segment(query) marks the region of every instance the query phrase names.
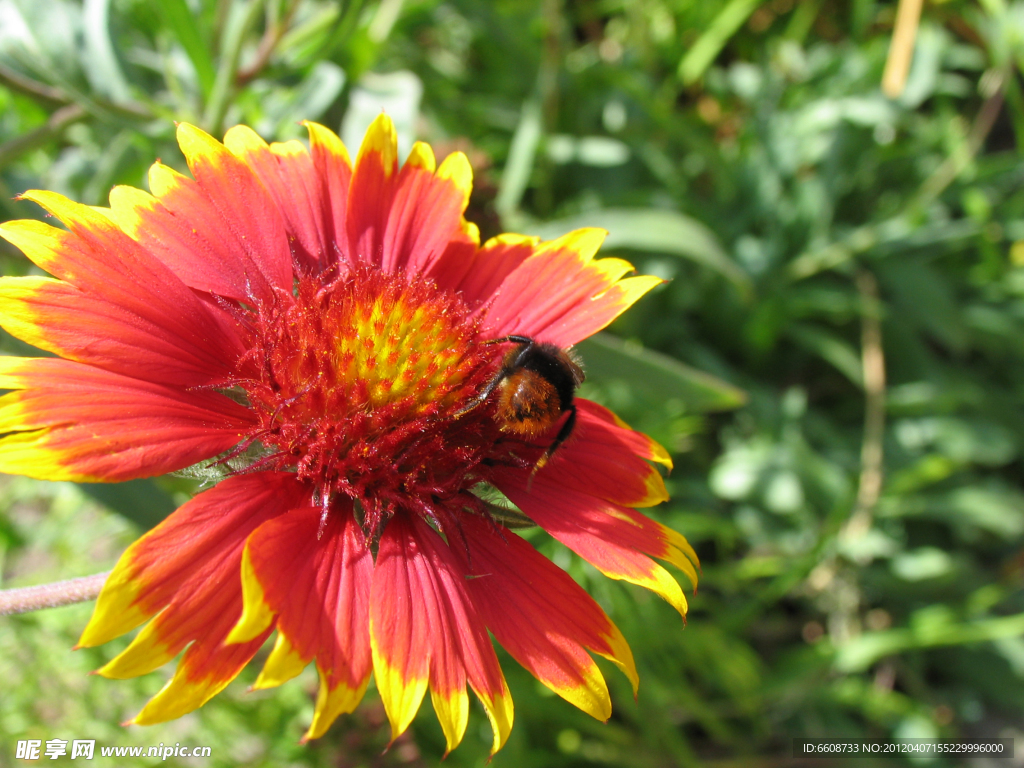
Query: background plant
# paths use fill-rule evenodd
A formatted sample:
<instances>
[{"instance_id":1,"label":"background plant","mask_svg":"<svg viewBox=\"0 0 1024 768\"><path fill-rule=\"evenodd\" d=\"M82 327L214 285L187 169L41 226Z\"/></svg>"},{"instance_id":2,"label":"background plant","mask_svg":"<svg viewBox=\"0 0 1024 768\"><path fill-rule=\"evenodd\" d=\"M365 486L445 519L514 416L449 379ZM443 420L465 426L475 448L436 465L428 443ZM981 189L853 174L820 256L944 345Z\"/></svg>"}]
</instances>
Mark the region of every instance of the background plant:
<instances>
[{"instance_id":1,"label":"background plant","mask_svg":"<svg viewBox=\"0 0 1024 768\"><path fill-rule=\"evenodd\" d=\"M314 119L341 131L351 146L382 106L397 119L402 137L468 151L478 179L469 215L487 235L508 229L554 236L582 224L610 230L606 253L623 253L642 270L672 279L601 336L580 346L588 369L587 391L674 451L673 501L656 510L660 520L686 533L702 557L705 573L685 630L669 607L631 587L608 581L535 533L534 540L594 593L631 641L643 681L635 704L621 675L607 670L617 709L609 725L598 724L540 688L510 660L504 664L516 702L516 729L494 766L785 765L793 736L1024 736L1024 462L1024 197L1020 142L1024 135L1024 2L946 0L925 7L906 86L893 100L879 90L897 7L871 0L397 0L333 2L310 0L0 0L0 216L17 219L41 214L12 197L28 188L47 188L99 205L115 182L142 186L153 159L184 168L173 139L173 120L193 121L215 134L244 121L272 141L302 136L299 119ZM86 676L122 646L69 652L90 610L84 605L0 619L0 766L12 764L18 738L96 738L99 744L204 744L214 748L207 765L431 765L444 750L430 707L386 755L384 715L374 698L311 746L296 743L312 712L312 672L274 692L247 694L241 681L194 715L151 729L119 728L164 681L164 672L118 684ZM5 587L88 574L110 567L124 546L195 490L185 478L163 478L114 486L80 486L4 478L0 482L0 576ZM476 711L465 743L445 761L454 767L484 763L490 730ZM25 274L29 263L9 247L0 252L6 274ZM33 354L13 338L2 339L5 353Z\"/></svg>"}]
</instances>

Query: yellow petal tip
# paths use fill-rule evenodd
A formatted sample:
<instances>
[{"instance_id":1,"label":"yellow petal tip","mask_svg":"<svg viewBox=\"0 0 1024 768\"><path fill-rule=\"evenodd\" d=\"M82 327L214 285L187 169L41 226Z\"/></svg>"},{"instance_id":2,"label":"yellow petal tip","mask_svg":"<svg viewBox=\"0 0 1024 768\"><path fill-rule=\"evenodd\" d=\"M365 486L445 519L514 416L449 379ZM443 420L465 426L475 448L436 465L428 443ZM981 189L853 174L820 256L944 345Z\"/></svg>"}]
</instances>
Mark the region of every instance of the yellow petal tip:
<instances>
[{"instance_id":1,"label":"yellow petal tip","mask_svg":"<svg viewBox=\"0 0 1024 768\"><path fill-rule=\"evenodd\" d=\"M224 641L226 645L248 642L263 633L273 622L275 614L266 601L263 590L252 564L248 544L243 551L241 567L243 600L243 613Z\"/></svg>"},{"instance_id":2,"label":"yellow petal tip","mask_svg":"<svg viewBox=\"0 0 1024 768\"><path fill-rule=\"evenodd\" d=\"M366 161L372 153L377 152L384 176L392 176L397 166L397 133L392 119L385 113L381 113L368 127L357 157L357 166Z\"/></svg>"}]
</instances>

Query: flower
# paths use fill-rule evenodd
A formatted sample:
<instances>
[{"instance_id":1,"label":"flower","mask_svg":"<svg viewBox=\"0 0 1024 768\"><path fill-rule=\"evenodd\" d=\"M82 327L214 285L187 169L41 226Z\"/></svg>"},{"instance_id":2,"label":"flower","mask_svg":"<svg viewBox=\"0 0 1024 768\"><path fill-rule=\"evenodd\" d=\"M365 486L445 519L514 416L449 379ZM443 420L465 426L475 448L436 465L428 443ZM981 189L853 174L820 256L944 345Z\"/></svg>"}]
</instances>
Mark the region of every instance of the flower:
<instances>
[{"instance_id":1,"label":"flower","mask_svg":"<svg viewBox=\"0 0 1024 768\"><path fill-rule=\"evenodd\" d=\"M142 675L183 653L173 677L131 722L145 724L173 719L202 705L230 682L276 629L276 641L254 687L282 685L315 659L321 683L308 738L317 737L362 699L372 672L395 737L407 729L428 688L450 750L460 742L468 720L467 682L488 712L497 751L512 728L512 701L487 630L542 683L588 713L607 720L611 706L606 683L588 651L612 660L637 687L637 674L627 642L605 613L574 581L501 523L478 489L495 487L531 520L607 575L655 590L685 616L686 601L676 580L653 557L675 564L696 584L696 555L683 537L633 510L668 498L655 463L671 466L666 451L597 404L576 398L577 422L571 437L538 472L553 433L529 440L503 429L491 399L467 408L499 371L513 334L566 348L603 328L660 280L625 276L633 268L618 258L593 259L605 232L586 228L551 242L505 234L481 245L476 227L463 219L471 187L471 167L460 152L436 166L431 148L420 142L399 169L393 124L383 114L371 125L354 165L336 134L309 123L310 150L297 141L268 145L246 126L230 129L223 144L189 124L177 129L194 181L157 162L149 173L151 192L114 187L108 208L92 208L42 190L24 194L65 224L66 231L32 220L0 225L0 233L53 277L6 277L0 283L0 321L6 330L57 358L0 358L0 386L11 391L0 400L0 471L53 480L116 482L194 468L224 476L128 548L107 580L78 646L92 647L144 625L127 648L98 671L111 679Z\"/></svg>"}]
</instances>

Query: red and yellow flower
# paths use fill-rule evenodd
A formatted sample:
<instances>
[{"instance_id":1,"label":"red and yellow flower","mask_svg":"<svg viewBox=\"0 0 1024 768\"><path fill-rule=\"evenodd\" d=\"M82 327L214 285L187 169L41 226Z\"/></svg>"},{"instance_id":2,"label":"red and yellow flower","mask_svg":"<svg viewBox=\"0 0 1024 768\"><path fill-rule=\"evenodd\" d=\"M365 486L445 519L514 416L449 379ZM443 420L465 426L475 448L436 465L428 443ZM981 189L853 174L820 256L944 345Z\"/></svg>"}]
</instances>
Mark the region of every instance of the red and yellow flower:
<instances>
[{"instance_id":1,"label":"red and yellow flower","mask_svg":"<svg viewBox=\"0 0 1024 768\"><path fill-rule=\"evenodd\" d=\"M149 171L152 194L117 186L107 208L89 208L47 191L24 194L66 225L66 230L35 221L9 221L0 233L53 277L8 277L0 281L0 322L6 330L57 358L0 358L0 449L0 471L53 480L120 481L178 471L203 462L226 475L128 548L105 584L79 646L95 646L144 625L127 648L98 672L114 679L145 674L183 653L174 676L131 722L145 724L175 718L200 706L226 686L276 630L276 639L255 687L279 686L315 660L321 683L308 738L321 736L336 717L357 707L373 674L395 737L408 727L428 689L450 750L463 738L468 716L467 683L484 705L499 749L512 727L512 701L487 630L543 684L599 720L610 717L610 694L590 652L610 659L637 685L632 653L615 624L574 581L491 515L476 491L485 483L501 491L521 512L605 574L653 589L685 615L686 601L677 581L654 558L673 563L696 584L696 556L683 537L633 510L668 498L656 464L670 465L666 451L595 403L577 399L578 421L572 437L531 480L531 471L554 435L530 442L502 431L491 402L465 410L501 366L503 345L486 343L515 333L565 348L600 330L660 281L627 275L632 266L616 258L593 259L605 233L581 229L552 242L506 234L480 245L477 228L463 218L473 180L466 157L455 152L437 166L431 148L419 143L399 168L393 124L383 115L370 128L354 164L336 134L310 123L310 149L295 141L268 145L247 127L235 127L221 143L191 125L179 125L178 137L193 179L158 163Z\"/></svg>"}]
</instances>

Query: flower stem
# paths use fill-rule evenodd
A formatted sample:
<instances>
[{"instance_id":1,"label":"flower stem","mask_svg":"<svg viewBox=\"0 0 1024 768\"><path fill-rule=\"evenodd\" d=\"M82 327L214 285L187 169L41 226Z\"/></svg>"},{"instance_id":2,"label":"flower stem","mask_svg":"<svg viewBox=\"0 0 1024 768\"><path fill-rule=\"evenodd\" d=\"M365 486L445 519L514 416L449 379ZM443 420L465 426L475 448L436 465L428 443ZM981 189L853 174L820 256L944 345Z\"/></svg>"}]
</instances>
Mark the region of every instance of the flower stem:
<instances>
[{"instance_id":1,"label":"flower stem","mask_svg":"<svg viewBox=\"0 0 1024 768\"><path fill-rule=\"evenodd\" d=\"M71 104L60 108L53 113L45 124L0 144L0 168L4 167L17 158L60 135L67 126L87 118L88 114L84 108L76 104Z\"/></svg>"},{"instance_id":2,"label":"flower stem","mask_svg":"<svg viewBox=\"0 0 1024 768\"><path fill-rule=\"evenodd\" d=\"M89 576L61 581L42 585L4 590L0 590L0 615L24 613L51 607L57 607L96 599L110 571Z\"/></svg>"}]
</instances>

